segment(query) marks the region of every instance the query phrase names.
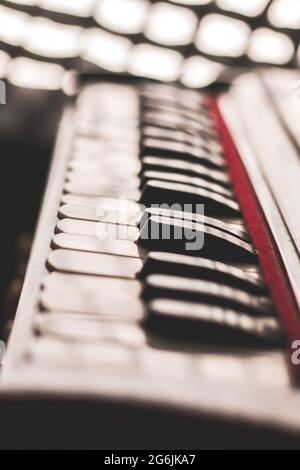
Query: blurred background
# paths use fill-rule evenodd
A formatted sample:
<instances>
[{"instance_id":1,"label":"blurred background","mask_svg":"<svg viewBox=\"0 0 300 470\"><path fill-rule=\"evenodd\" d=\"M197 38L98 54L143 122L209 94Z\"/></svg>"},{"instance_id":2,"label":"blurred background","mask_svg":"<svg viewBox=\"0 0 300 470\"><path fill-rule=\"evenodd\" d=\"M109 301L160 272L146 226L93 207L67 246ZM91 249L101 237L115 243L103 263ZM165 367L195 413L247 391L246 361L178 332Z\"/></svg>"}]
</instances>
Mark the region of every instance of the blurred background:
<instances>
[{"instance_id":1,"label":"blurred background","mask_svg":"<svg viewBox=\"0 0 300 470\"><path fill-rule=\"evenodd\" d=\"M300 0L172 0L168 1L132 0L0 0L0 79L6 83L6 104L0 104L0 143L1 159L0 186L2 210L0 244L0 329L2 338L8 332L10 321L15 312L22 284L56 131L66 96L68 78L73 70L82 73L107 71L147 77L168 82L178 82L194 89L226 85L237 75L254 66L298 67L300 60Z\"/></svg>"}]
</instances>

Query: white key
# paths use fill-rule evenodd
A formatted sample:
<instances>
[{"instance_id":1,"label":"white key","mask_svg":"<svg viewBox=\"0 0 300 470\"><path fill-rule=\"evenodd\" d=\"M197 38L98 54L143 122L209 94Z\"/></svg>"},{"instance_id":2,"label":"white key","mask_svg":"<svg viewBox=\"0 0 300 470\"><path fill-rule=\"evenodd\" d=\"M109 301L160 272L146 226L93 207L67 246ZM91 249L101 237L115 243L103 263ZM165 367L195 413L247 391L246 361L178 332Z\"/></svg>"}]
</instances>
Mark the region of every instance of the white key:
<instances>
[{"instance_id":1,"label":"white key","mask_svg":"<svg viewBox=\"0 0 300 470\"><path fill-rule=\"evenodd\" d=\"M67 234L65 233L61 233L54 236L52 243L55 248L70 250L76 250L96 253L100 253L121 256L136 258L144 258L146 255L143 249L141 249L135 242L124 240L100 240L95 237L89 236Z\"/></svg>"},{"instance_id":2,"label":"white key","mask_svg":"<svg viewBox=\"0 0 300 470\"><path fill-rule=\"evenodd\" d=\"M44 313L39 315L34 321L34 329L40 334L73 341L81 341L122 344L131 347L140 347L146 344L146 339L143 330L132 322L116 322L102 321L97 316L66 313L54 313L48 314Z\"/></svg>"},{"instance_id":3,"label":"white key","mask_svg":"<svg viewBox=\"0 0 300 470\"><path fill-rule=\"evenodd\" d=\"M57 64L53 64L22 57L17 57L10 62L7 74L9 81L16 86L24 88L46 90L60 90L62 87L63 79L65 72L65 68Z\"/></svg>"}]
</instances>

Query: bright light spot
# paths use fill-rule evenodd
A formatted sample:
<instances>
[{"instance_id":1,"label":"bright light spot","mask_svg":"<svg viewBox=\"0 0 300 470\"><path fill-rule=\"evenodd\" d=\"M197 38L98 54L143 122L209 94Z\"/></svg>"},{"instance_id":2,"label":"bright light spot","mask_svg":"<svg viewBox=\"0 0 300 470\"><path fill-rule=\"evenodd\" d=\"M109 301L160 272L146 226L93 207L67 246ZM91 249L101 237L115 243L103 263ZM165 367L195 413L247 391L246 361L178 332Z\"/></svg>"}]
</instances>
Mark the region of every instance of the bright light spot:
<instances>
[{"instance_id":1,"label":"bright light spot","mask_svg":"<svg viewBox=\"0 0 300 470\"><path fill-rule=\"evenodd\" d=\"M275 32L266 28L262 28L255 30L252 34L248 54L251 59L257 62L274 64L279 65L283 65L287 63L292 59L294 52L294 47L290 38L283 34Z\"/></svg>"},{"instance_id":2,"label":"bright light spot","mask_svg":"<svg viewBox=\"0 0 300 470\"><path fill-rule=\"evenodd\" d=\"M217 14L209 14L201 21L196 40L196 45L200 51L211 55L220 56L237 57L243 55L247 46L250 30L246 23L242 21L225 17Z\"/></svg>"},{"instance_id":3,"label":"bright light spot","mask_svg":"<svg viewBox=\"0 0 300 470\"><path fill-rule=\"evenodd\" d=\"M9 63L11 59L9 55L2 51L0 51L0 76L1 78L5 76L6 75L6 71Z\"/></svg>"},{"instance_id":4,"label":"bright light spot","mask_svg":"<svg viewBox=\"0 0 300 470\"><path fill-rule=\"evenodd\" d=\"M298 61L298 65L300 65L300 45L298 46L297 55Z\"/></svg>"}]
</instances>

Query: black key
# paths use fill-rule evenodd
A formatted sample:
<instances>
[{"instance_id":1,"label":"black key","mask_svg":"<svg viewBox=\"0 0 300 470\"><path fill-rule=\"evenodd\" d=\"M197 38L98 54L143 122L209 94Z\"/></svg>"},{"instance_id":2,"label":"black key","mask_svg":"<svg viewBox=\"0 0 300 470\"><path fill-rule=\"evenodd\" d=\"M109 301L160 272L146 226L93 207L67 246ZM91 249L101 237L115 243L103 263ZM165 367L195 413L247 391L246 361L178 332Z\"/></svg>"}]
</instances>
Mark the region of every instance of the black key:
<instances>
[{"instance_id":1,"label":"black key","mask_svg":"<svg viewBox=\"0 0 300 470\"><path fill-rule=\"evenodd\" d=\"M225 169L225 163L224 158L217 154L210 153L209 150L204 147L194 147L190 144L177 142L169 140L165 140L148 138L142 140L142 155L149 154L165 157L177 158L181 160L189 161L202 164L212 168L218 168Z\"/></svg>"},{"instance_id":2,"label":"black key","mask_svg":"<svg viewBox=\"0 0 300 470\"><path fill-rule=\"evenodd\" d=\"M148 305L148 318L145 324L147 328L155 332L156 335L165 336L173 340L178 340L191 341L196 344L214 344L243 347L250 347L248 346L261 347L278 346L283 344L283 337L279 323L276 318L264 317L256 318L246 313L212 305L203 303L196 303L162 298L151 301Z\"/></svg>"},{"instance_id":3,"label":"black key","mask_svg":"<svg viewBox=\"0 0 300 470\"><path fill-rule=\"evenodd\" d=\"M181 277L156 274L146 277L143 284L142 296L147 302L159 298L165 298L183 300L195 302L206 303L213 305L236 310L243 310L254 315L274 316L273 306L269 298L265 296L260 296L251 294L239 289L230 287L224 284L203 280Z\"/></svg>"},{"instance_id":4,"label":"black key","mask_svg":"<svg viewBox=\"0 0 300 470\"><path fill-rule=\"evenodd\" d=\"M173 218L178 219L184 221L188 221L203 224L211 227L216 228L228 234L241 239L242 240L248 242L250 241L249 236L242 222L233 221L233 219L219 219L208 217L204 215L196 213L189 212L185 212L172 208L172 210L161 207L148 207L144 212L142 216L139 221L138 226L142 228L148 221L151 216L161 216L169 218Z\"/></svg>"},{"instance_id":5,"label":"black key","mask_svg":"<svg viewBox=\"0 0 300 470\"><path fill-rule=\"evenodd\" d=\"M145 262L139 276L140 279L144 279L151 274L160 274L175 275L204 280L208 280L229 285L233 287L243 289L250 293L261 294L266 294L267 290L262 278L257 276L253 276L252 274L234 266L204 258L187 256L178 254L161 252L151 252L146 258Z\"/></svg>"},{"instance_id":6,"label":"black key","mask_svg":"<svg viewBox=\"0 0 300 470\"><path fill-rule=\"evenodd\" d=\"M145 171L141 176L141 183L140 187L142 189L147 181L152 180L158 180L170 182L186 184L192 186L203 188L217 193L230 198L234 198L233 192L229 189L219 184L210 182L203 178L194 176L188 176L183 174L170 172L150 171Z\"/></svg>"},{"instance_id":7,"label":"black key","mask_svg":"<svg viewBox=\"0 0 300 470\"><path fill-rule=\"evenodd\" d=\"M141 198L141 202L147 206L151 206L153 204L166 204L170 205L174 204L189 205L204 204L206 205L205 210L208 215L218 215L232 217L237 217L240 213L238 204L233 200L208 190L194 187L188 185L164 182L155 180L149 180L146 184L143 190Z\"/></svg>"},{"instance_id":8,"label":"black key","mask_svg":"<svg viewBox=\"0 0 300 470\"><path fill-rule=\"evenodd\" d=\"M178 219L171 219L166 217L152 216L140 231L139 244L149 250L156 251L175 252L192 256L199 256L222 261L242 263L257 263L257 257L253 248L250 244L228 234L215 228L187 221L183 221Z\"/></svg>"},{"instance_id":9,"label":"black key","mask_svg":"<svg viewBox=\"0 0 300 470\"><path fill-rule=\"evenodd\" d=\"M226 187L230 187L231 185L229 177L225 171L215 170L207 168L206 166L198 163L193 163L185 161L160 157L146 156L142 158L142 173L146 171L158 171L167 172L172 171L173 173L177 173L189 176L200 177L212 182L222 185Z\"/></svg>"}]
</instances>

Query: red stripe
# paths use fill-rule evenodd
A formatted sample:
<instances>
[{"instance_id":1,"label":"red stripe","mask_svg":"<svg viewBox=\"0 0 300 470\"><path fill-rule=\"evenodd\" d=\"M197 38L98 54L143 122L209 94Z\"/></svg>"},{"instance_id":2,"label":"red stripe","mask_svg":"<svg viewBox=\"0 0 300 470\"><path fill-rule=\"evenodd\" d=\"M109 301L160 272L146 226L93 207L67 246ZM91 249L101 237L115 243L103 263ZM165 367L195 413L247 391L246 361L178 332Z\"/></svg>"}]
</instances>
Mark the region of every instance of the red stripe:
<instances>
[{"instance_id":1,"label":"red stripe","mask_svg":"<svg viewBox=\"0 0 300 470\"><path fill-rule=\"evenodd\" d=\"M298 379L300 379L300 366L293 366L291 360L292 351L291 346L295 340L300 340L300 313L283 263L275 241L272 235L262 209L256 195L244 166L226 125L220 111L217 100L213 99L210 104L221 138L229 170L232 180L234 189L242 211L251 238L259 257L264 277L268 285L275 306L280 316L282 324L287 336L289 345L288 359Z\"/></svg>"}]
</instances>

